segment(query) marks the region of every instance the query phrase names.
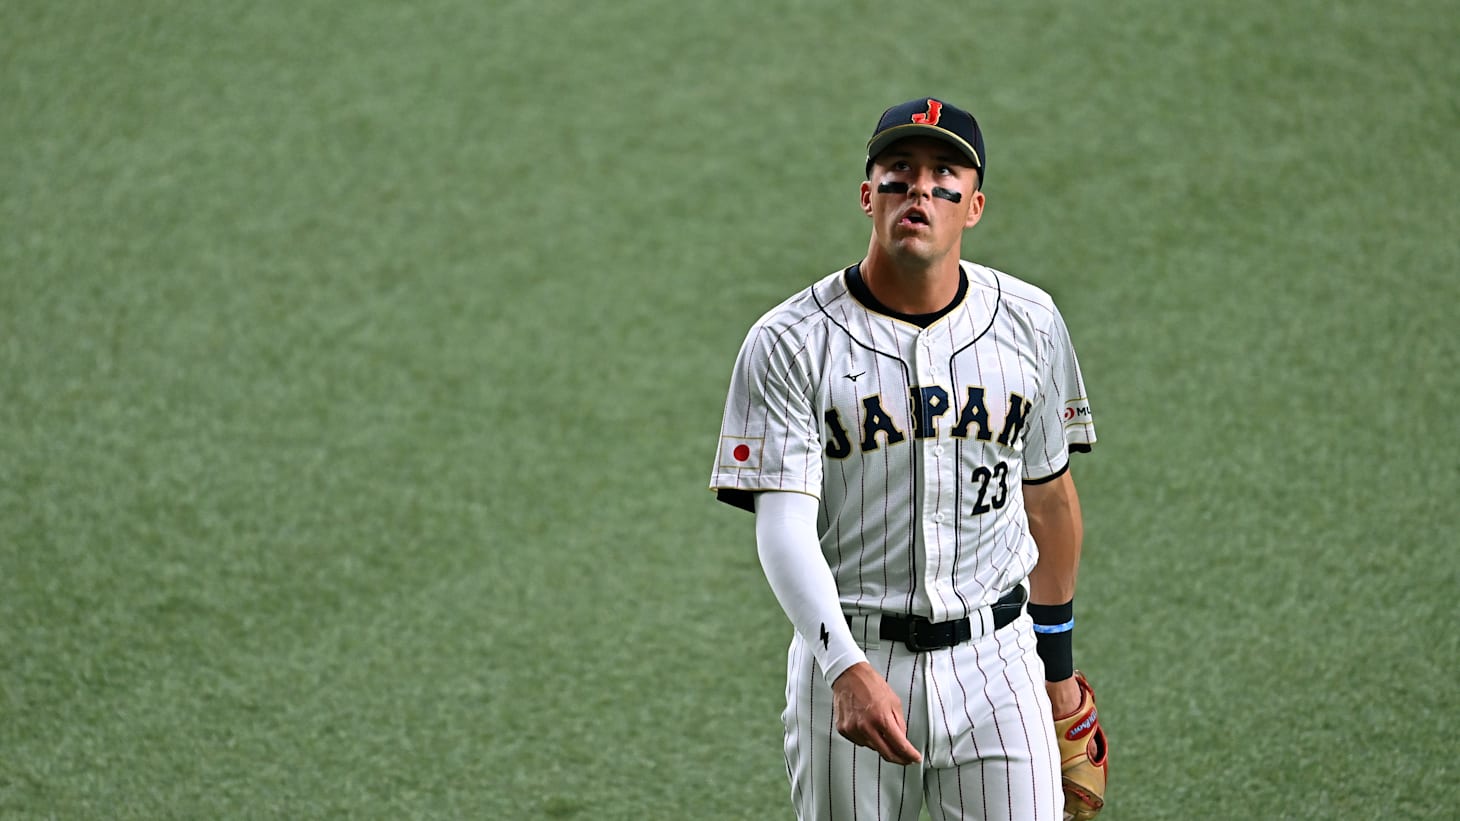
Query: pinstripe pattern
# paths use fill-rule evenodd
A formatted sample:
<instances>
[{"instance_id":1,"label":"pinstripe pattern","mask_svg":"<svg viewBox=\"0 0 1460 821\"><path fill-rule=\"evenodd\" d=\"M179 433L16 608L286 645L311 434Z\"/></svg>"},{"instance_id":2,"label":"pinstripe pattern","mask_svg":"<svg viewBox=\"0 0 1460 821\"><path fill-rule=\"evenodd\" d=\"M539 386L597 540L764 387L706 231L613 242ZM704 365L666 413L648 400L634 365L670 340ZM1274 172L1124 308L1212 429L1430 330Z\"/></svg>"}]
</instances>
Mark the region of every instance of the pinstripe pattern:
<instances>
[{"instance_id":1,"label":"pinstripe pattern","mask_svg":"<svg viewBox=\"0 0 1460 821\"><path fill-rule=\"evenodd\" d=\"M1003 273L964 262L968 287L962 302L926 329L870 309L854 298L841 271L830 275L763 315L747 335L732 373L711 487L722 491L795 491L819 498L818 533L844 612L853 616L853 636L901 698L908 713L909 737L925 756L924 766L896 767L836 734L830 688L821 675L816 655L827 649L795 637L788 653L784 751L794 803L802 819L917 819L925 798L933 819L991 818L1046 819L1059 818L1058 762L1043 679L1027 615L1006 629L947 650L917 655L877 640L876 614L917 614L935 621L972 618L976 629L990 625L988 606L1027 577L1038 556L1023 507L1021 482L1046 480L1064 471L1070 449L1087 449L1096 438L1080 372L1063 318L1046 292Z\"/></svg>"},{"instance_id":2,"label":"pinstripe pattern","mask_svg":"<svg viewBox=\"0 0 1460 821\"><path fill-rule=\"evenodd\" d=\"M934 820L1005 819L1009 821L1056 821L1062 810L1057 747L1029 618L1025 615L1008 627L952 648L915 655L900 644L876 640L876 619L853 619L853 635L866 651L871 664L883 674L905 706L909 739L924 753L924 763L903 768L883 762L875 752L856 746L837 735L829 706L833 697L805 642L797 635L789 651L784 746L793 803L801 821L840 819L883 819L916 821L924 805Z\"/></svg>"}]
</instances>

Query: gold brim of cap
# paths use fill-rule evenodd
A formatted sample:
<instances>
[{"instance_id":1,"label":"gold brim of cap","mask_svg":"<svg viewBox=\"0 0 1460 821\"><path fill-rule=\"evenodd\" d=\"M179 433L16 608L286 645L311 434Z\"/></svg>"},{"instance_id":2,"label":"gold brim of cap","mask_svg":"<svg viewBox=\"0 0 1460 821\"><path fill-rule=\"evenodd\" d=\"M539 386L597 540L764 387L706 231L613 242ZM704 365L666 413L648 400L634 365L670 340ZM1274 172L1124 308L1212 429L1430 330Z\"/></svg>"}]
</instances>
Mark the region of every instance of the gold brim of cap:
<instances>
[{"instance_id":1,"label":"gold brim of cap","mask_svg":"<svg viewBox=\"0 0 1460 821\"><path fill-rule=\"evenodd\" d=\"M895 141L921 134L948 142L959 148L962 153L974 162L974 168L981 169L982 163L978 152L965 140L953 132L936 126L912 123L891 127L877 134L869 142L867 148L868 160L873 159Z\"/></svg>"}]
</instances>

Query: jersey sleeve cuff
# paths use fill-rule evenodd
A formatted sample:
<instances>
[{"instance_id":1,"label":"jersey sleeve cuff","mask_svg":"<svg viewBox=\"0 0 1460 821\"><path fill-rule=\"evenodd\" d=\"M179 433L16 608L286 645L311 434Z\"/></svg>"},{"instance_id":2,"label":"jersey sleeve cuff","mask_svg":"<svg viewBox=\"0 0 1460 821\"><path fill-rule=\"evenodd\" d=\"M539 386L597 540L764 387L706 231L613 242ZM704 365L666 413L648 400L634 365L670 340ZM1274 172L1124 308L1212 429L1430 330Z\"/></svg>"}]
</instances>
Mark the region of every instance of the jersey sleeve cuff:
<instances>
[{"instance_id":1,"label":"jersey sleeve cuff","mask_svg":"<svg viewBox=\"0 0 1460 821\"><path fill-rule=\"evenodd\" d=\"M755 513L754 492L746 490L731 488L720 488L716 490L717 500L750 513Z\"/></svg>"},{"instance_id":2,"label":"jersey sleeve cuff","mask_svg":"<svg viewBox=\"0 0 1460 821\"><path fill-rule=\"evenodd\" d=\"M1069 461L1067 460L1064 464L1053 473L1046 476L1034 478L1023 478L1023 484L1030 485L1037 485L1047 483L1057 479L1069 470Z\"/></svg>"},{"instance_id":3,"label":"jersey sleeve cuff","mask_svg":"<svg viewBox=\"0 0 1460 821\"><path fill-rule=\"evenodd\" d=\"M1057 479L1069 470L1070 464L1068 457L1065 462L1051 473L1041 477L1027 477L1022 480L1023 484L1034 485L1043 484ZM1092 452L1092 443L1070 443L1068 447L1068 454Z\"/></svg>"}]
</instances>

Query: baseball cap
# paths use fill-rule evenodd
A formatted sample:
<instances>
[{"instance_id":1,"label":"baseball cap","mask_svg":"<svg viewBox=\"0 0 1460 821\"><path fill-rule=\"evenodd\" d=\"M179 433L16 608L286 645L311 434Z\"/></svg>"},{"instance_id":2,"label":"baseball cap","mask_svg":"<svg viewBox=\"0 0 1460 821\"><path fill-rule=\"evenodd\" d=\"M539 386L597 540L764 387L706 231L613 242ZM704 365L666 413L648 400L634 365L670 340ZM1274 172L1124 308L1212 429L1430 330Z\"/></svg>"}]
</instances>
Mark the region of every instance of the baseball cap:
<instances>
[{"instance_id":1,"label":"baseball cap","mask_svg":"<svg viewBox=\"0 0 1460 821\"><path fill-rule=\"evenodd\" d=\"M866 173L869 174L874 158L895 141L914 136L925 136L942 140L958 148L979 172L980 186L985 175L985 151L983 137L976 119L968 112L954 105L935 98L922 97L890 107L883 113L867 146Z\"/></svg>"}]
</instances>

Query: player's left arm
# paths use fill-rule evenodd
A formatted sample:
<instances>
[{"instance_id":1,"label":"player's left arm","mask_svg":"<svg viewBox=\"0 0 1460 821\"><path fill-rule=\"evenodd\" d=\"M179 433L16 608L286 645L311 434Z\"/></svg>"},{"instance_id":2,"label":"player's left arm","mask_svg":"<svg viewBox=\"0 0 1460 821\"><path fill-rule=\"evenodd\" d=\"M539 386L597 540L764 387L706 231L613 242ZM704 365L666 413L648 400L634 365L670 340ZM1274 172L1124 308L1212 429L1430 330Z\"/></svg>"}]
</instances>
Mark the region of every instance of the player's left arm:
<instances>
[{"instance_id":1,"label":"player's left arm","mask_svg":"<svg viewBox=\"0 0 1460 821\"><path fill-rule=\"evenodd\" d=\"M1083 539L1083 521L1077 489L1071 471L1067 468L1052 480L1023 484L1024 501L1031 534L1037 545L1039 558L1029 577L1031 610L1043 607L1053 610L1073 601ZM1055 714L1060 715L1077 707L1080 701L1080 692L1073 676L1073 668L1065 669L1064 659L1047 660L1047 687Z\"/></svg>"},{"instance_id":2,"label":"player's left arm","mask_svg":"<svg viewBox=\"0 0 1460 821\"><path fill-rule=\"evenodd\" d=\"M1074 676L1073 651L1074 597L1083 539L1083 523L1080 502L1071 471L1072 453L1089 451L1096 441L1093 419L1074 348L1061 313L1052 307L1042 338L1041 387L1026 440L1023 493L1030 534L1037 546L1038 560L1029 577L1030 593L1029 613L1033 618L1040 657L1044 664L1048 691L1056 714L1061 716L1063 707L1078 706L1081 694Z\"/></svg>"}]
</instances>

